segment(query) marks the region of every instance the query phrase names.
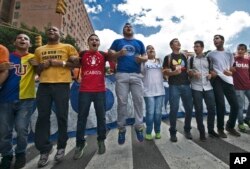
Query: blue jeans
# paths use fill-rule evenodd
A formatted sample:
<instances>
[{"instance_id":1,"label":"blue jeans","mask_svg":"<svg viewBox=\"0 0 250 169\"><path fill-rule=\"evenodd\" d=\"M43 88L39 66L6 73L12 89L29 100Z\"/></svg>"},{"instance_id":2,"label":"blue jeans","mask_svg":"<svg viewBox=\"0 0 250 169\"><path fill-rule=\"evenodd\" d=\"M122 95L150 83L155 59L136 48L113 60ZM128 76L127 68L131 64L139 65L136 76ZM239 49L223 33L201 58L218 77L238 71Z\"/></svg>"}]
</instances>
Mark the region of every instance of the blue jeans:
<instances>
[{"instance_id":1,"label":"blue jeans","mask_svg":"<svg viewBox=\"0 0 250 169\"><path fill-rule=\"evenodd\" d=\"M152 97L144 97L145 102L146 106L146 134L151 134L153 127L153 123L154 125L154 129L155 133L159 133L160 131L161 120L162 114L162 110L163 96L154 96Z\"/></svg>"},{"instance_id":2,"label":"blue jeans","mask_svg":"<svg viewBox=\"0 0 250 169\"><path fill-rule=\"evenodd\" d=\"M31 114L32 116L33 112L34 99L23 99L25 100L21 100L9 103L0 103L0 152L2 156L11 155L13 154L12 144L13 134L12 136L14 126L15 126L15 130L17 133L17 145L15 149L15 153L25 153L26 151L28 135L28 130L30 122Z\"/></svg>"},{"instance_id":3,"label":"blue jeans","mask_svg":"<svg viewBox=\"0 0 250 169\"><path fill-rule=\"evenodd\" d=\"M40 151L41 154L50 152L52 148L53 144L51 143L49 139L50 135L50 117L52 110L52 104L54 101L55 107L55 112L57 120L58 128L58 134L57 149L65 148L67 143L68 137L67 131L68 119L69 99L70 87L69 83L40 83L38 87L37 94L37 102L38 116L35 129L35 144L36 148Z\"/></svg>"},{"instance_id":4,"label":"blue jeans","mask_svg":"<svg viewBox=\"0 0 250 169\"><path fill-rule=\"evenodd\" d=\"M217 128L221 130L225 129L224 128L224 116L226 112L224 96L225 96L230 106L230 111L229 118L226 125L229 128L234 128L237 118L239 107L235 90L234 86L231 84L227 83L224 81L218 76L212 81L212 85L214 90L216 104L217 120Z\"/></svg>"},{"instance_id":5,"label":"blue jeans","mask_svg":"<svg viewBox=\"0 0 250 169\"><path fill-rule=\"evenodd\" d=\"M248 100L248 103L250 103L250 90L236 90L236 94L239 106L238 118L238 122L239 124L243 124L244 120L243 115L243 106L245 102L244 101L244 97L246 96ZM250 104L248 104L248 108L247 113L245 119L245 120L249 121L250 119Z\"/></svg>"},{"instance_id":6,"label":"blue jeans","mask_svg":"<svg viewBox=\"0 0 250 169\"><path fill-rule=\"evenodd\" d=\"M76 145L78 146L82 145L85 141L84 135L85 137L85 132L87 120L88 117L91 104L93 101L97 119L97 135L98 135L97 139L98 141L105 140L106 138L106 127L105 108L105 92L79 92L79 97L78 108L79 112L78 113L77 127L76 138Z\"/></svg>"},{"instance_id":7,"label":"blue jeans","mask_svg":"<svg viewBox=\"0 0 250 169\"><path fill-rule=\"evenodd\" d=\"M166 111L167 108L167 105L169 101L169 87L164 87L165 91L164 107Z\"/></svg>"},{"instance_id":8,"label":"blue jeans","mask_svg":"<svg viewBox=\"0 0 250 169\"><path fill-rule=\"evenodd\" d=\"M176 122L177 114L179 107L179 103L181 97L182 101L185 111L185 118L184 131L186 132L190 132L191 128L192 110L193 109L192 96L190 85L170 85L169 89L170 103L170 115L169 113L170 126L169 130L171 135L175 135L177 130L176 129Z\"/></svg>"},{"instance_id":9,"label":"blue jeans","mask_svg":"<svg viewBox=\"0 0 250 169\"><path fill-rule=\"evenodd\" d=\"M198 130L201 132L205 132L205 129L203 123L203 99L204 99L207 109L207 114L208 112L207 119L207 124L208 132L210 132L214 130L215 113L216 111L215 99L213 90L203 91L192 90L193 101L195 110L195 114L197 123Z\"/></svg>"}]
</instances>

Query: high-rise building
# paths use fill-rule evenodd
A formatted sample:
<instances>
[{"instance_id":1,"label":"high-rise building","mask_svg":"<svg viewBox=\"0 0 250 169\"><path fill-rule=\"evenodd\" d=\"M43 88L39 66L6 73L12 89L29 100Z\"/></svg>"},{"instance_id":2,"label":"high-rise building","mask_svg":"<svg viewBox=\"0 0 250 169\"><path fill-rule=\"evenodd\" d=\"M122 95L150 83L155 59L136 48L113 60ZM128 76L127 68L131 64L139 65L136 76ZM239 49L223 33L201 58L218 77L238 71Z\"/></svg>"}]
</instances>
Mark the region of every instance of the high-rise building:
<instances>
[{"instance_id":1,"label":"high-rise building","mask_svg":"<svg viewBox=\"0 0 250 169\"><path fill-rule=\"evenodd\" d=\"M36 27L40 31L44 31L44 28L51 25L58 27L62 33L66 36L68 34L73 37L76 41L81 50L86 49L87 47L87 39L90 34L95 33L93 28L87 12L85 8L83 0L64 0L67 5L66 10L66 14L64 15L56 13L56 8L57 0L0 0L0 21L7 22L15 26L19 27L23 23L30 27Z\"/></svg>"}]
</instances>

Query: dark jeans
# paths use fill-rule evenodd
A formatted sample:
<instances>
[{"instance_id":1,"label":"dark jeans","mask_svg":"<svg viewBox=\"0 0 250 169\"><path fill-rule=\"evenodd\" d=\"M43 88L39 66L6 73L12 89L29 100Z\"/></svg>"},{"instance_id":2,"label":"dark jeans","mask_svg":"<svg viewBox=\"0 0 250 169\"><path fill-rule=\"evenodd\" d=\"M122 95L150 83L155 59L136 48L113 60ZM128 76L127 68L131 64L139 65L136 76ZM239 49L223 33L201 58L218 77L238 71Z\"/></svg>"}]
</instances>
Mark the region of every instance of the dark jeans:
<instances>
[{"instance_id":1,"label":"dark jeans","mask_svg":"<svg viewBox=\"0 0 250 169\"><path fill-rule=\"evenodd\" d=\"M49 139L50 135L50 119L52 104L53 102L55 105L55 111L57 119L58 129L58 134L57 149L64 148L66 147L66 144L68 139L67 130L68 119L69 97L70 87L69 83L40 83L38 87L37 94L37 102L38 116L35 129L35 144L36 148L40 151L41 154L49 152L52 148L52 144Z\"/></svg>"},{"instance_id":2,"label":"dark jeans","mask_svg":"<svg viewBox=\"0 0 250 169\"><path fill-rule=\"evenodd\" d=\"M226 111L225 104L224 96L225 96L230 106L230 110L229 119L227 122L227 127L232 128L234 129L237 118L237 116L239 108L238 104L235 90L233 85L225 82L218 76L212 81L212 83L214 90L216 104L217 120L217 128L220 129L224 129L224 116Z\"/></svg>"},{"instance_id":3,"label":"dark jeans","mask_svg":"<svg viewBox=\"0 0 250 169\"><path fill-rule=\"evenodd\" d=\"M169 101L169 87L164 87L165 91L164 107L166 111L167 108L167 105Z\"/></svg>"},{"instance_id":4,"label":"dark jeans","mask_svg":"<svg viewBox=\"0 0 250 169\"><path fill-rule=\"evenodd\" d=\"M175 135L177 130L176 129L176 122L177 114L179 107L179 102L181 97L182 101L185 111L185 120L184 131L186 132L190 132L191 128L192 110L193 109L192 96L190 85L171 85L169 86L170 108L170 112L169 116L170 124L170 128L169 130L171 135Z\"/></svg>"},{"instance_id":5,"label":"dark jeans","mask_svg":"<svg viewBox=\"0 0 250 169\"><path fill-rule=\"evenodd\" d=\"M214 130L215 112L216 107L215 103L215 99L213 90L203 91L192 90L193 101L195 110L195 114L197 123L198 130L201 132L205 132L205 129L203 123L203 99L204 99L207 109L207 114L208 112L207 119L207 124L208 132L210 132Z\"/></svg>"},{"instance_id":6,"label":"dark jeans","mask_svg":"<svg viewBox=\"0 0 250 169\"><path fill-rule=\"evenodd\" d=\"M85 137L84 139L86 126L87 121L87 117L88 117L91 104L93 101L97 119L97 132L98 136L97 139L98 141L105 140L106 138L106 127L105 108L105 92L79 92L79 96L78 109L79 110L78 115L77 125L76 140L76 146L80 146L81 145L85 142Z\"/></svg>"}]
</instances>

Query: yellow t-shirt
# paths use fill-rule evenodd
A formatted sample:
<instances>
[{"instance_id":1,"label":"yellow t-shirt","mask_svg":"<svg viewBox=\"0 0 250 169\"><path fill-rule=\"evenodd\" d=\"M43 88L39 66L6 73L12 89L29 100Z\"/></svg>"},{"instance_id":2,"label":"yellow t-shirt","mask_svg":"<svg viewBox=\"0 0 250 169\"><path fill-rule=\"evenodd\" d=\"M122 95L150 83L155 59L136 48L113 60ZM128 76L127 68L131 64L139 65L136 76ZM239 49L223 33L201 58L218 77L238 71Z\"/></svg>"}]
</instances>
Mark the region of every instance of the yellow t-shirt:
<instances>
[{"instance_id":1,"label":"yellow t-shirt","mask_svg":"<svg viewBox=\"0 0 250 169\"><path fill-rule=\"evenodd\" d=\"M58 43L60 44L52 45L45 45L40 47L35 50L35 56L38 62L41 63L46 60L51 59L55 59L63 61L67 61L70 57L71 56L78 56L78 52L77 51L72 45L68 44ZM72 79L70 68L66 67L57 67L51 66L48 68L43 70L40 75L40 83L69 83L73 80Z\"/></svg>"}]
</instances>

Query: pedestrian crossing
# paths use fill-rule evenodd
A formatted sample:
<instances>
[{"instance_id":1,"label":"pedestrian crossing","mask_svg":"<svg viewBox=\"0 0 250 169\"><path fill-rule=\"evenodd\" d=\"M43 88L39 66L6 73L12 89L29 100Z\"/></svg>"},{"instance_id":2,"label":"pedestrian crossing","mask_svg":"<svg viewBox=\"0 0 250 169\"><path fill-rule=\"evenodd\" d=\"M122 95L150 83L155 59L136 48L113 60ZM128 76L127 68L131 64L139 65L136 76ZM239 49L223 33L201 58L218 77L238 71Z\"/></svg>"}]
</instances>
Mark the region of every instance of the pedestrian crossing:
<instances>
[{"instance_id":1,"label":"pedestrian crossing","mask_svg":"<svg viewBox=\"0 0 250 169\"><path fill-rule=\"evenodd\" d=\"M65 159L59 163L54 162L54 156L56 152L56 144L53 148L54 150L50 156L49 163L44 169L84 169L82 168L91 169L100 169L98 168L107 169L178 169L182 168L189 169L229 169L229 156L230 152L250 152L250 132L248 129L248 133L243 133L241 137L235 137L230 135L225 139L212 138L208 137L206 142L201 142L199 139L199 131L198 133L196 122L194 118L192 120L192 131L193 138L192 140L188 140L184 137L183 132L184 119L181 118L177 120L177 131L178 142L174 143L170 142L169 125L169 121L167 120L162 122L161 131L162 139L154 139L154 141L145 141L141 143L137 141L134 129L132 126L127 126L126 141L124 145L118 145L117 140L117 136L118 132L117 129L113 129L108 132L106 142L106 153L102 155L97 154L97 144L96 135L91 135L87 137L87 144L83 157L78 160L73 160L73 157L75 145L75 138L69 138L67 146ZM24 169L32 169L37 168L37 163L39 159L39 154L34 145L30 143L27 152L27 163ZM203 123L206 127L206 118Z\"/></svg>"}]
</instances>

